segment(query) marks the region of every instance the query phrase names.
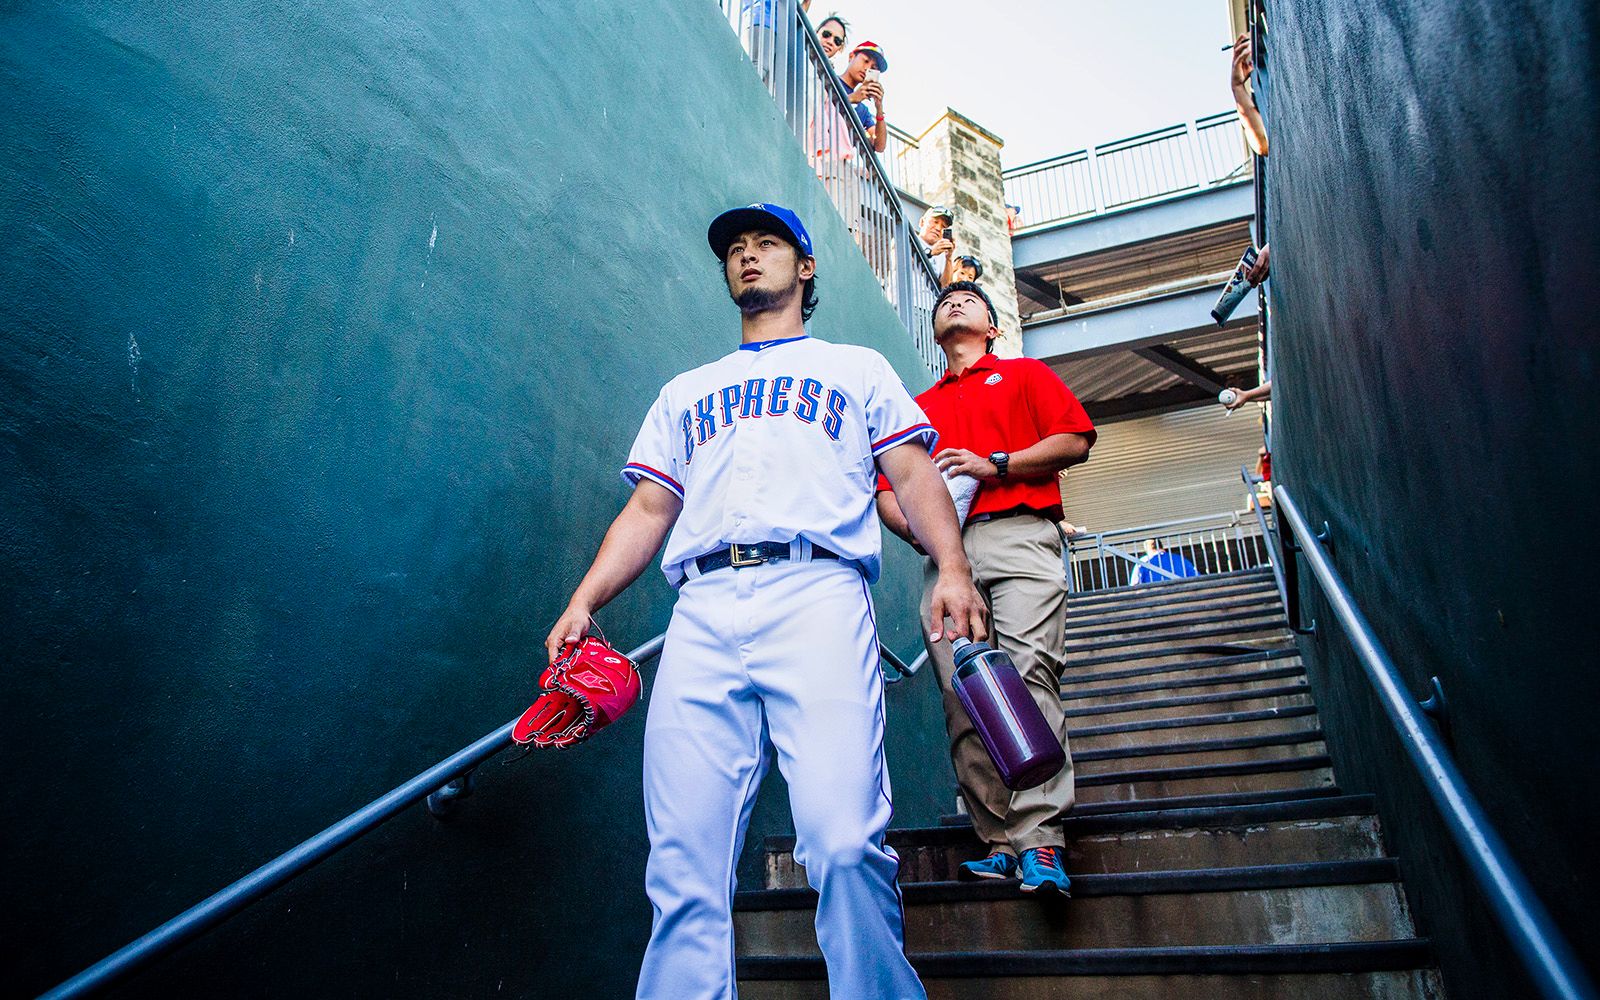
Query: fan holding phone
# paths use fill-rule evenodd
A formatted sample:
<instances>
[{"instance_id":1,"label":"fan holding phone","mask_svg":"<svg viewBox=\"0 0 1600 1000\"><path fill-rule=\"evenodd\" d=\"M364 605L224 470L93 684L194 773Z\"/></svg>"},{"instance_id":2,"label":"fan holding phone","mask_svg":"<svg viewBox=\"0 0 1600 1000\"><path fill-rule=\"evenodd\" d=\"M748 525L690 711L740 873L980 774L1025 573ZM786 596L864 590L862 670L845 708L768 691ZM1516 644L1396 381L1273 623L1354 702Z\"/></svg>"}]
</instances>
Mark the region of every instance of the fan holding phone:
<instances>
[{"instance_id":1,"label":"fan holding phone","mask_svg":"<svg viewBox=\"0 0 1600 1000\"><path fill-rule=\"evenodd\" d=\"M919 224L919 235L926 247L930 257L944 257L940 282L941 289L954 281L955 260L954 209L944 205L934 205L925 212Z\"/></svg>"}]
</instances>

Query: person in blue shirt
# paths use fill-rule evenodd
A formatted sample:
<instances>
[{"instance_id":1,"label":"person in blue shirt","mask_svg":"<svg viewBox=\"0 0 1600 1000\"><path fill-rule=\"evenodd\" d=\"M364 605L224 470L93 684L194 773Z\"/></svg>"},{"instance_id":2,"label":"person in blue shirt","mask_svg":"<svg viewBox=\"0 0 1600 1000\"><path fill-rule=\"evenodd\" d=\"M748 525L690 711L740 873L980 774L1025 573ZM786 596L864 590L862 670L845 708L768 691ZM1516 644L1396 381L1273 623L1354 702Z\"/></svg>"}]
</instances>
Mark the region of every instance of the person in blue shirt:
<instances>
[{"instance_id":1,"label":"person in blue shirt","mask_svg":"<svg viewBox=\"0 0 1600 1000\"><path fill-rule=\"evenodd\" d=\"M840 79L848 93L852 108L872 142L873 150L880 153L886 149L888 135L884 107L884 92L879 75L888 69L888 61L880 46L870 40L861 42L852 52ZM873 108L867 106L870 100Z\"/></svg>"},{"instance_id":2,"label":"person in blue shirt","mask_svg":"<svg viewBox=\"0 0 1600 1000\"><path fill-rule=\"evenodd\" d=\"M1130 586L1198 576L1199 572L1192 562L1180 554L1171 552L1165 547L1160 539L1151 538L1145 541L1146 557L1139 562L1130 579Z\"/></svg>"}]
</instances>

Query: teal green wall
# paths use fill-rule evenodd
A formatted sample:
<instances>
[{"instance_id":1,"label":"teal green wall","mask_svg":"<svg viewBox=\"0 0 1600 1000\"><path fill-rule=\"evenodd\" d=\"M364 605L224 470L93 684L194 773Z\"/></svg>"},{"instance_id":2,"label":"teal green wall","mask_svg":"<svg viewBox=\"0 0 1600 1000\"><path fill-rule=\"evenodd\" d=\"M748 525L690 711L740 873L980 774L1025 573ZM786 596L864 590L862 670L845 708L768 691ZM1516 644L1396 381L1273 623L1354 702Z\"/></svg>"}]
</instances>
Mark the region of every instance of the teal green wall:
<instances>
[{"instance_id":1,"label":"teal green wall","mask_svg":"<svg viewBox=\"0 0 1600 1000\"><path fill-rule=\"evenodd\" d=\"M1438 675L1449 701L1454 751L1467 782L1590 970L1600 972L1600 925L1592 917L1600 860L1593 843L1600 820L1600 678L1593 570L1600 562L1594 500L1600 488L1600 337L1600 172L1600 8L1590 0L1510 0L1494 3L1268 0L1272 75L1266 110L1273 147L1267 170L1273 269L1274 468L1311 522L1331 524L1334 561L1417 695ZM1342 787L1379 793L1386 843L1401 859L1419 929L1435 940L1450 997L1501 1000L1534 995L1330 613L1310 582L1304 587L1319 634L1301 642Z\"/></svg>"},{"instance_id":2,"label":"teal green wall","mask_svg":"<svg viewBox=\"0 0 1600 1000\"><path fill-rule=\"evenodd\" d=\"M883 349L916 392L930 380L799 149L710 0L503 5L344 2L263 7L224 3L7 5L0 14L0 329L0 475L7 513L0 528L0 728L7 734L5 923L13 989L35 991L81 967L518 713L527 702L542 638L626 495L615 470L662 381L732 348L739 324L702 234L716 210L760 199L790 204L808 221L820 253L817 335ZM479 795L447 825L416 810L133 984L129 995L615 996L629 992L648 926L639 755L644 712L636 712L588 747L485 770ZM891 691L892 759L901 820L932 821L951 792L935 691L925 678ZM664 627L673 594L653 570L601 619L619 645L639 643ZM914 654L914 561L900 548L877 595L884 635ZM754 837L783 829L787 817L768 795Z\"/></svg>"}]
</instances>

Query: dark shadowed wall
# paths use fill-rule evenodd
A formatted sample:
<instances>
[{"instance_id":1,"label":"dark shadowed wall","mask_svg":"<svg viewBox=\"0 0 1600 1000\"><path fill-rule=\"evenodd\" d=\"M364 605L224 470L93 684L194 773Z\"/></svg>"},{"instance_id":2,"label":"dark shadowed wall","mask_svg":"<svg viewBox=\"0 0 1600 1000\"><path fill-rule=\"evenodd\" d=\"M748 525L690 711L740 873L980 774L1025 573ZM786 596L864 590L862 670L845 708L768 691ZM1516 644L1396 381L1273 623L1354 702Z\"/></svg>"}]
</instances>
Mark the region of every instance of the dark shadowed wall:
<instances>
[{"instance_id":1,"label":"dark shadowed wall","mask_svg":"<svg viewBox=\"0 0 1600 1000\"><path fill-rule=\"evenodd\" d=\"M1275 467L1311 521L1331 524L1335 561L1417 693L1437 674L1449 699L1455 752L1468 780L1543 898L1592 968L1600 955L1600 926L1589 911L1600 873L1594 842L1600 774L1600 626L1593 570L1600 562L1595 499L1600 483L1600 126L1599 7L1584 0L1488 3L1272 0L1269 190L1273 253ZM1469 877L1319 596L1309 607L1322 627L1305 645L1343 785L1379 792L1389 844L1404 860L1407 885L1423 931L1435 937L1452 997L1510 998L1531 995Z\"/></svg>"},{"instance_id":2,"label":"dark shadowed wall","mask_svg":"<svg viewBox=\"0 0 1600 1000\"><path fill-rule=\"evenodd\" d=\"M716 210L760 199L791 204L808 220L820 251L818 335L884 350L917 392L930 380L787 128L711 2L250 4L7 4L0 19L0 468L0 661L3 665L5 879L0 895L12 990L31 993L80 968L520 712L543 636L627 494L615 471L663 380L733 348L739 325L703 235ZM127 988L127 995L614 996L629 995L647 932L638 711L586 748L485 769L477 796L448 824L414 811ZM951 789L936 694L925 678L891 692L891 756L902 819L932 822ZM673 595L654 570L601 618L614 640L630 647L663 628ZM914 654L915 565L901 546L877 595L885 637ZM754 837L786 829L785 810L768 795Z\"/></svg>"}]
</instances>

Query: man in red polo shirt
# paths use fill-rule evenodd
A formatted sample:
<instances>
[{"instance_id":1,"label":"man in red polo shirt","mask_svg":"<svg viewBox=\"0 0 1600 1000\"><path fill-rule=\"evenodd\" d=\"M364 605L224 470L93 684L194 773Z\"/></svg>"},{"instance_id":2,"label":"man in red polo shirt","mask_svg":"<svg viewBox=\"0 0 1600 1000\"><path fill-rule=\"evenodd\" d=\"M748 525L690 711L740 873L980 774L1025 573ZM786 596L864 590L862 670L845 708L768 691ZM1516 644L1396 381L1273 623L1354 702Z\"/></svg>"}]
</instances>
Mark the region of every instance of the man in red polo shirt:
<instances>
[{"instance_id":1,"label":"man in red polo shirt","mask_svg":"<svg viewBox=\"0 0 1600 1000\"><path fill-rule=\"evenodd\" d=\"M916 399L946 446L933 457L946 476L964 472L982 483L963 529L963 543L979 589L991 608L993 638L1010 655L1036 701L1066 747L1067 728L1060 697L1067 590L1058 522L1063 515L1057 474L1086 460L1097 433L1080 403L1050 368L1036 359L999 359L989 351L997 334L995 308L976 282L956 282L943 289L934 305L934 336L947 357L947 374ZM969 878L1009 878L1020 873L1023 891L1067 892L1070 883L1059 862L1064 836L1059 820L1073 806L1074 786L1070 753L1064 770L1042 786L1013 793L1005 787L952 688L953 656L948 642L927 645L941 685L953 763L975 832L990 848L986 859L964 863L959 874ZM878 507L885 526L909 541L907 522L886 481L879 479ZM938 572L930 560L925 579L923 610Z\"/></svg>"}]
</instances>

